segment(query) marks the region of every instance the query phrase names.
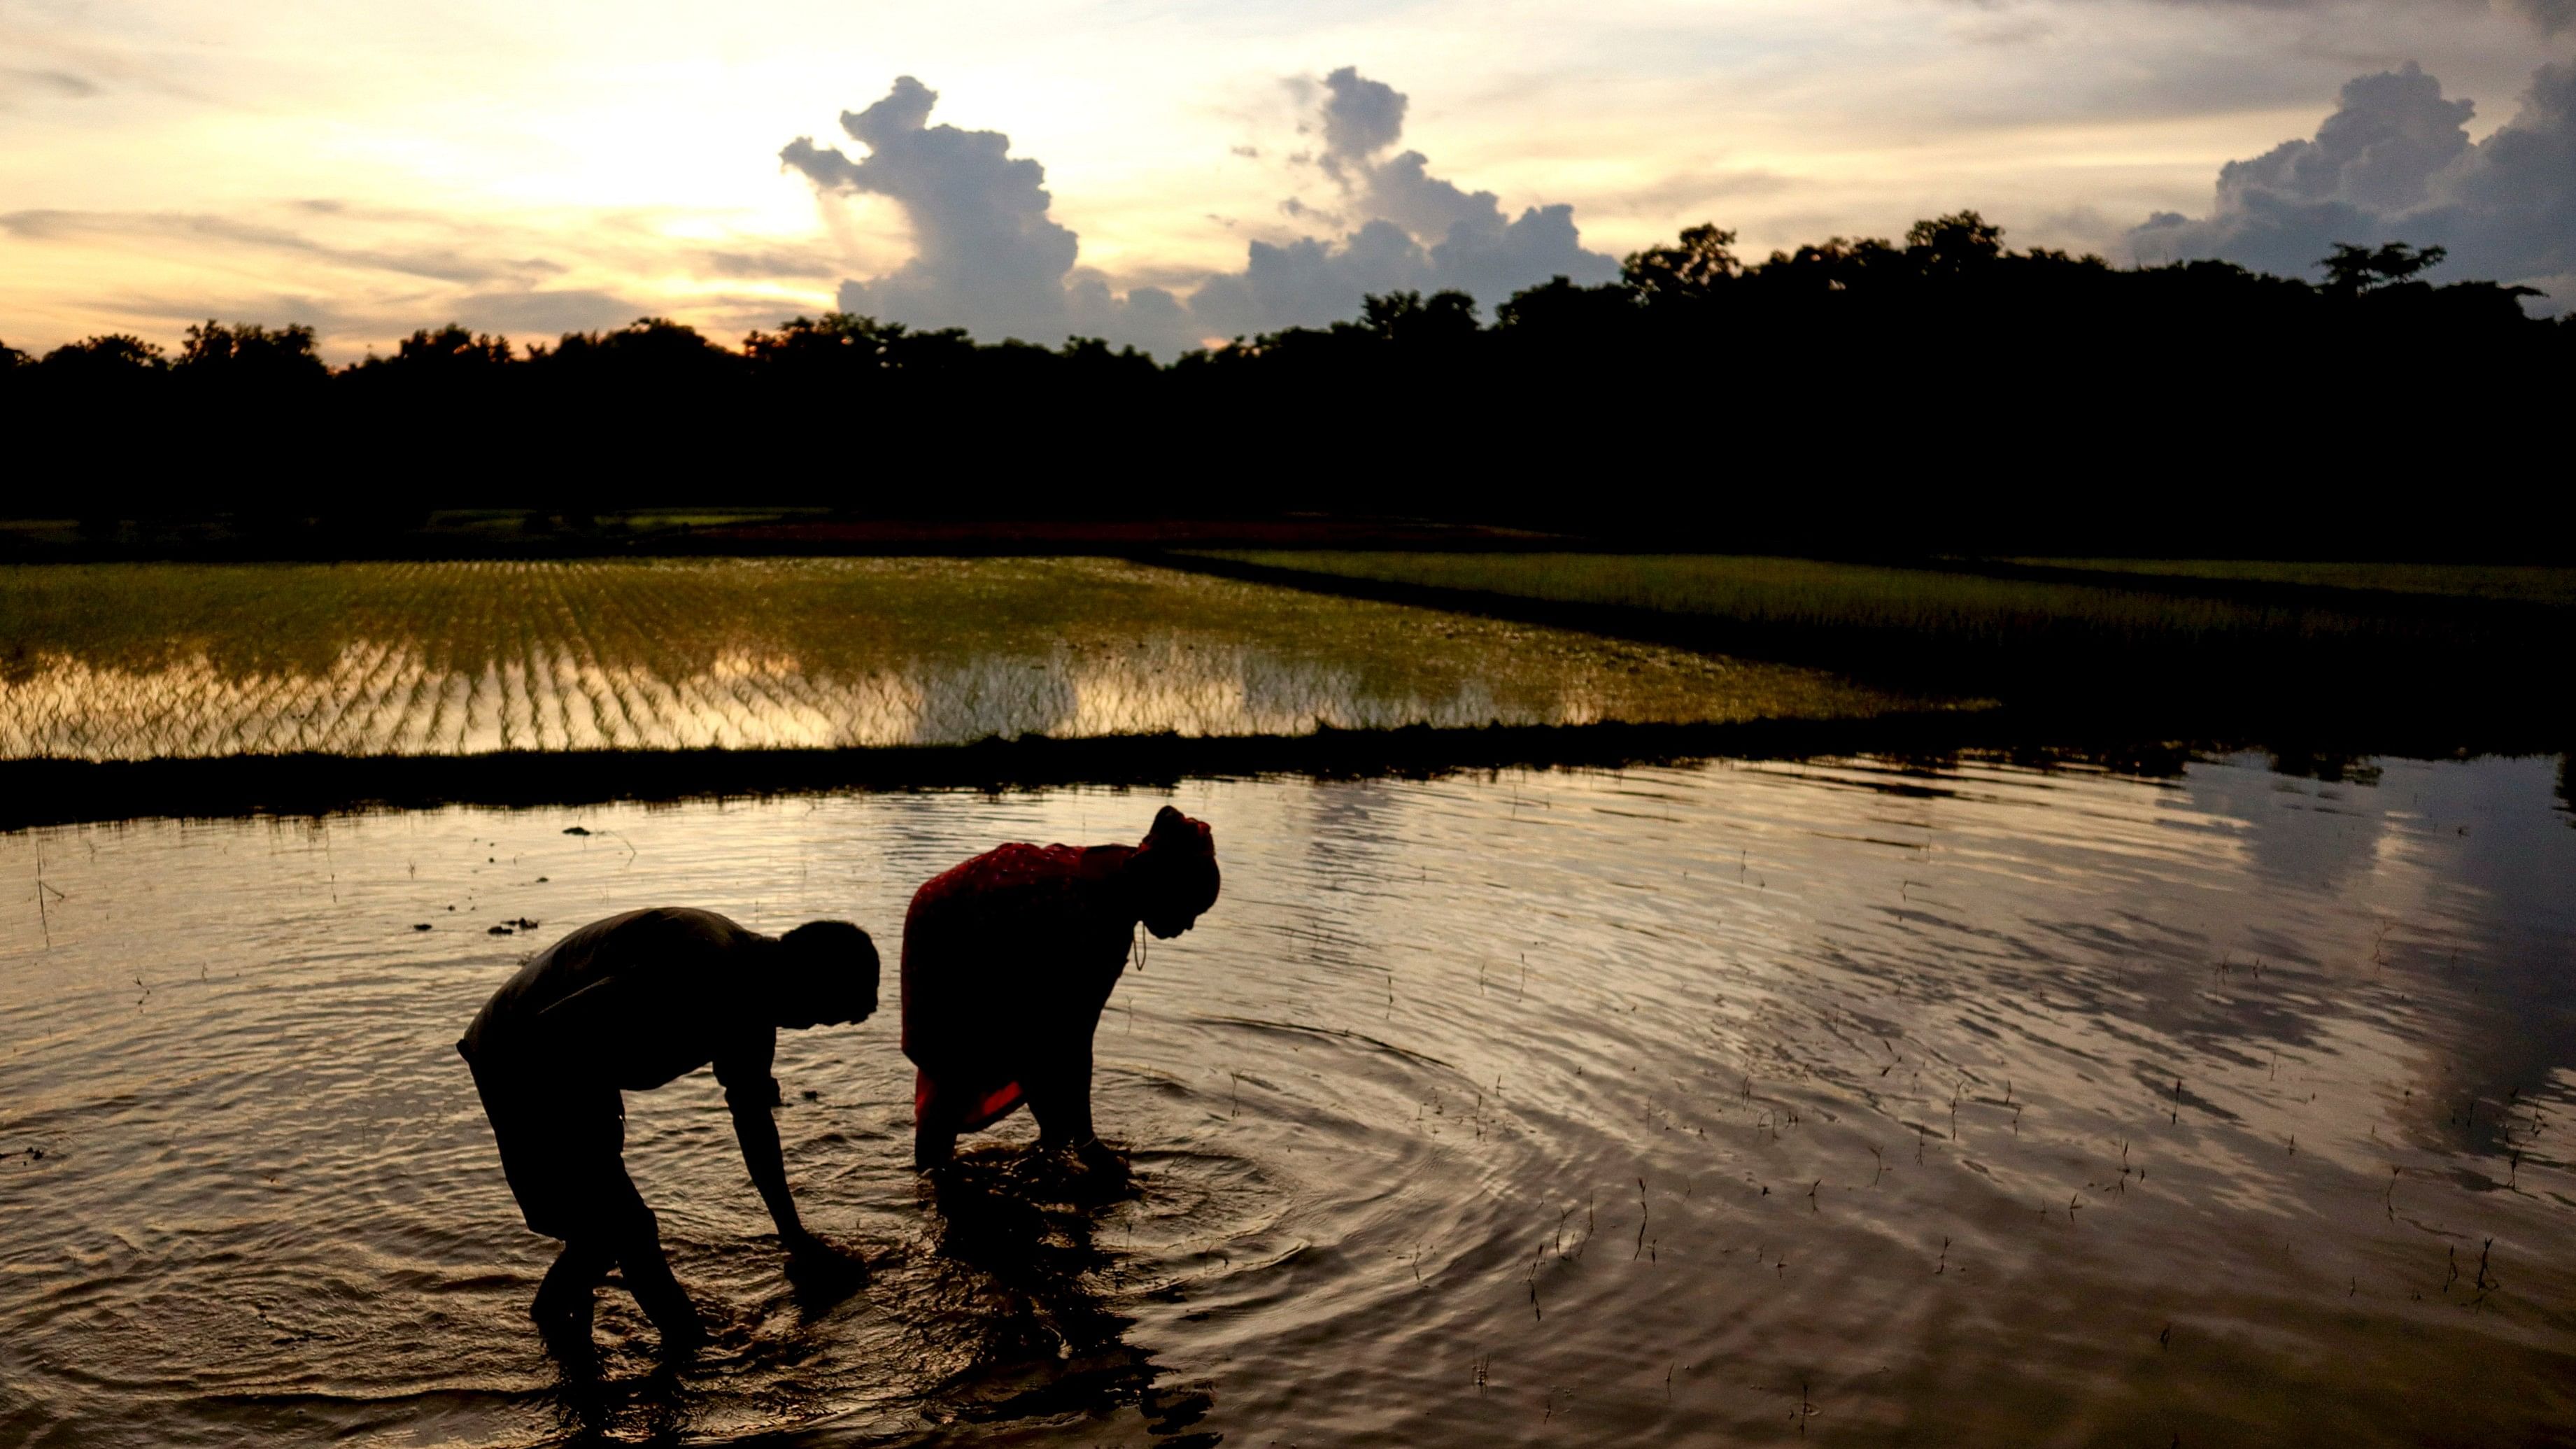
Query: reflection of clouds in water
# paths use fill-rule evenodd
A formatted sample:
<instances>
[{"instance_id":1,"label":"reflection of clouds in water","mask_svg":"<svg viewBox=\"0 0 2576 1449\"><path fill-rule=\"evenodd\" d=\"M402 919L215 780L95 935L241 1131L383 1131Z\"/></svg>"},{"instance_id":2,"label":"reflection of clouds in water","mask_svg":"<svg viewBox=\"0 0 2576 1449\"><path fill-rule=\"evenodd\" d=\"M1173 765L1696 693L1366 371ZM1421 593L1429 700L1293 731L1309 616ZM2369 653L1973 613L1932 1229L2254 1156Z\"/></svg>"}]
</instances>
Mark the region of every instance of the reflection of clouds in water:
<instances>
[{"instance_id":1,"label":"reflection of clouds in water","mask_svg":"<svg viewBox=\"0 0 2576 1449\"><path fill-rule=\"evenodd\" d=\"M2421 820L2410 846L2410 895L2390 903L2390 953L2435 973L2435 989L2477 1000L2442 1018L2453 1037L2444 1050L2476 1065L2473 1072L2452 1082L2425 1082L2428 1092L2455 1085L2497 1100L2531 1092L2554 1078L2565 1091L2576 1068L2576 963L2567 956L2566 937L2576 926L2576 854L2562 818L2533 804L2548 797L2555 762L2542 758L2484 760L2472 771L2411 762L2390 765L2382 791L2409 799ZM2486 1141L2498 1125L2492 1115L2482 1130L2463 1120L2457 1130ZM2433 1128L2437 1114L2428 1101L2424 1125Z\"/></svg>"},{"instance_id":2,"label":"reflection of clouds in water","mask_svg":"<svg viewBox=\"0 0 2576 1449\"><path fill-rule=\"evenodd\" d=\"M1311 793L1295 803L1304 817L1298 837L1308 870L1322 889L1365 893L1373 882L1385 879L1401 867L1401 807L1383 784L1356 780L1339 791Z\"/></svg>"},{"instance_id":3,"label":"reflection of clouds in water","mask_svg":"<svg viewBox=\"0 0 2576 1449\"><path fill-rule=\"evenodd\" d=\"M2196 825L2234 839L2246 864L2271 880L2334 888L2371 873L2378 860L2388 804L2373 784L2359 781L2328 782L2270 773L2247 761L2240 767L2196 769L2187 773L2176 808L2203 817Z\"/></svg>"},{"instance_id":4,"label":"reflection of clouds in water","mask_svg":"<svg viewBox=\"0 0 2576 1449\"><path fill-rule=\"evenodd\" d=\"M2165 1027L2185 1037L2248 1030L2325 1062L2404 1064L2383 1093L2415 1104L2407 1130L2426 1141L2455 1137L2472 1150L2495 1147L2496 1118L2477 1130L2462 1104L2474 1096L2496 1105L2576 1072L2576 1005L2571 1005L2565 941L2576 924L2576 858L2562 817L2545 808L2561 759L2484 759L2473 766L2393 759L2339 783L2271 773L2253 759L2194 765L2158 815L2166 828L2197 832L2269 884L2270 911L2231 923L2205 953L2236 963L2216 988L2235 998L2229 1016L2209 1016L2192 1001L2173 1002ZM2356 1132L2386 1104L2367 1093L2316 1105L2319 1122L2342 1118ZM2262 988L2246 975L2255 957L2305 973Z\"/></svg>"}]
</instances>

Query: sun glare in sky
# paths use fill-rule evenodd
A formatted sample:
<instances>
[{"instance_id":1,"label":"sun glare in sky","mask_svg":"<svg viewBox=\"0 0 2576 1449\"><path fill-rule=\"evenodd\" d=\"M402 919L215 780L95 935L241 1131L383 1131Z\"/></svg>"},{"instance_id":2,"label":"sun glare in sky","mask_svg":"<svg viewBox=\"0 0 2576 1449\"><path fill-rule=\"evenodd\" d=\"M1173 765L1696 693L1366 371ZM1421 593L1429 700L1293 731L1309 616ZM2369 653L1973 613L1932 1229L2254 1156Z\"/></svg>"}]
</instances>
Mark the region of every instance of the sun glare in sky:
<instances>
[{"instance_id":1,"label":"sun glare in sky","mask_svg":"<svg viewBox=\"0 0 2576 1449\"><path fill-rule=\"evenodd\" d=\"M340 359L449 320L529 339L667 314L724 338L836 306L1053 342L1071 330L1171 351L1206 338L1347 315L1361 289L1460 285L1488 306L1555 273L1599 281L1624 253L1706 219L1737 229L1749 255L1833 234L1898 234L1915 217L1975 206L2015 241L2152 261L2207 253L2279 270L2306 265L2333 229L2449 243L2457 265L2566 294L2576 260L2576 108L2563 104L2576 37L2552 5L2464 0L2242 4L2101 0L1316 4L701 5L445 0L399 8L269 0L214 7L153 0L0 4L0 342L35 349L105 330L169 341L192 319L310 323ZM2316 232L2281 232L2270 209L2218 194L2219 169L2289 142L2324 160L2262 181ZM2327 153L2358 131L2402 138L2412 172ZM2515 151L2478 145L2503 126L2532 137L2556 176L2509 174Z\"/></svg>"}]
</instances>

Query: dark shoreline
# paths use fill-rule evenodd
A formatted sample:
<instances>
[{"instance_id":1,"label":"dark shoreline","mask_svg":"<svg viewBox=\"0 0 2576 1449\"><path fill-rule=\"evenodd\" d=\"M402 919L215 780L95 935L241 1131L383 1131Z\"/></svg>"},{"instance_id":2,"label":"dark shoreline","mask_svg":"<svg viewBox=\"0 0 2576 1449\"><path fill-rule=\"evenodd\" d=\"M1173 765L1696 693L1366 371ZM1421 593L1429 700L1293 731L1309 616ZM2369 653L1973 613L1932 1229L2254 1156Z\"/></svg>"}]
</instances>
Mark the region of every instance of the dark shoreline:
<instances>
[{"instance_id":1,"label":"dark shoreline","mask_svg":"<svg viewBox=\"0 0 2576 1449\"><path fill-rule=\"evenodd\" d=\"M1489 726L1463 729L1325 730L1310 735L1207 737L1132 735L1063 740L1036 736L963 745L844 749L508 752L427 756L253 755L181 760L0 762L0 831L154 818L302 817L460 805L511 808L617 802L668 803L856 791L967 790L995 793L1066 786L1163 787L1194 777L1425 778L1508 769L1605 769L1721 758L1771 760L1868 755L1932 765L1971 758L2169 778L2197 756L2251 749L2271 753L2284 772L2337 778L2366 756L2457 758L2473 753L2557 754L2535 739L2471 751L2428 740L2382 739L2366 750L2287 748L2244 737L2168 738L2072 729L2003 710L1912 712L1849 720L1782 719L1698 725Z\"/></svg>"},{"instance_id":2,"label":"dark shoreline","mask_svg":"<svg viewBox=\"0 0 2576 1449\"><path fill-rule=\"evenodd\" d=\"M81 534L73 520L0 520L0 565L72 565L110 563L265 564L719 558L1084 556L1142 559L1173 549L1376 549L1454 551L1512 551L1596 547L1582 539L1507 524L1393 516L1335 514L1063 518L799 517L640 527L563 525L545 512L530 512L543 526L535 529L333 527L327 521L246 523L224 515L168 517L145 523L124 522L100 537Z\"/></svg>"}]
</instances>

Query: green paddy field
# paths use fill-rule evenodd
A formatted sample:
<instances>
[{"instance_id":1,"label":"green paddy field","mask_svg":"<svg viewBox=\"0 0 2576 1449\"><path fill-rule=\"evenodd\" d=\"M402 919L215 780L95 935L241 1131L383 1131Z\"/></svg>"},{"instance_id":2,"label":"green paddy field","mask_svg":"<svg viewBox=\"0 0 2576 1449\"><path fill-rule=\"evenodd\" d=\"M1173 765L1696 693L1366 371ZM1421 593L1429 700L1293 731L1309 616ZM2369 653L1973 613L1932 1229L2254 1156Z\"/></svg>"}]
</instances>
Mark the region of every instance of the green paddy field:
<instances>
[{"instance_id":1,"label":"green paddy field","mask_svg":"<svg viewBox=\"0 0 2576 1449\"><path fill-rule=\"evenodd\" d=\"M883 747L1025 737L1300 735L1314 730L1857 718L1910 702L1815 669L1731 659L1657 644L1246 583L1108 558L830 558L309 564L78 564L0 571L0 760L139 760L314 752L358 756L540 751Z\"/></svg>"}]
</instances>

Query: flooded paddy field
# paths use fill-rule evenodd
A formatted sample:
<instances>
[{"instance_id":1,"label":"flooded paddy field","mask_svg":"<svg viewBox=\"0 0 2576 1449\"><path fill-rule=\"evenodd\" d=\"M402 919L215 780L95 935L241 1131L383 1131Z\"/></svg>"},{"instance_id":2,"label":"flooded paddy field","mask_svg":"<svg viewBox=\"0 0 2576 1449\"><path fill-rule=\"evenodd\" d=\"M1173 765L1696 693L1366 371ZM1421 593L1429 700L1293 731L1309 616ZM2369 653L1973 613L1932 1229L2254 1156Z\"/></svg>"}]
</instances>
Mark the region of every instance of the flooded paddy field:
<instances>
[{"instance_id":1,"label":"flooded paddy field","mask_svg":"<svg viewBox=\"0 0 2576 1449\"><path fill-rule=\"evenodd\" d=\"M1902 702L1819 671L1256 585L1102 559L844 559L260 565L98 564L0 570L0 761L181 759L302 753L423 756L524 751L883 747L1022 737L1301 735L1321 728L1706 722L1869 715Z\"/></svg>"},{"instance_id":2,"label":"flooded paddy field","mask_svg":"<svg viewBox=\"0 0 2576 1449\"><path fill-rule=\"evenodd\" d=\"M1249 780L1149 791L861 794L721 803L75 826L0 835L0 1440L60 1444L695 1442L1269 1444L1705 1443L2494 1444L2561 1441L2576 1418L2576 1001L2576 844L2555 758L2387 763L2338 783L2274 774L2253 757L2193 764L2176 778L1859 759L1393 781ZM1102 1130L1134 1149L1139 1195L1091 1208L1056 1202L1024 1172L1025 1117L1008 1122L955 1195L931 1197L907 1167L909 1084L892 1021L781 1037L782 1131L808 1221L872 1254L875 1283L844 1303L800 1302L784 1283L710 1079L629 1097L628 1159L687 1280L734 1319L716 1352L665 1372L629 1302L603 1294L604 1383L565 1382L523 1317L550 1246L521 1227L453 1039L492 986L561 929L642 902L700 903L766 929L846 915L891 940L915 883L1000 839L1132 839L1164 798L1214 823L1228 886L1200 929L1136 961L1098 1036Z\"/></svg>"}]
</instances>

